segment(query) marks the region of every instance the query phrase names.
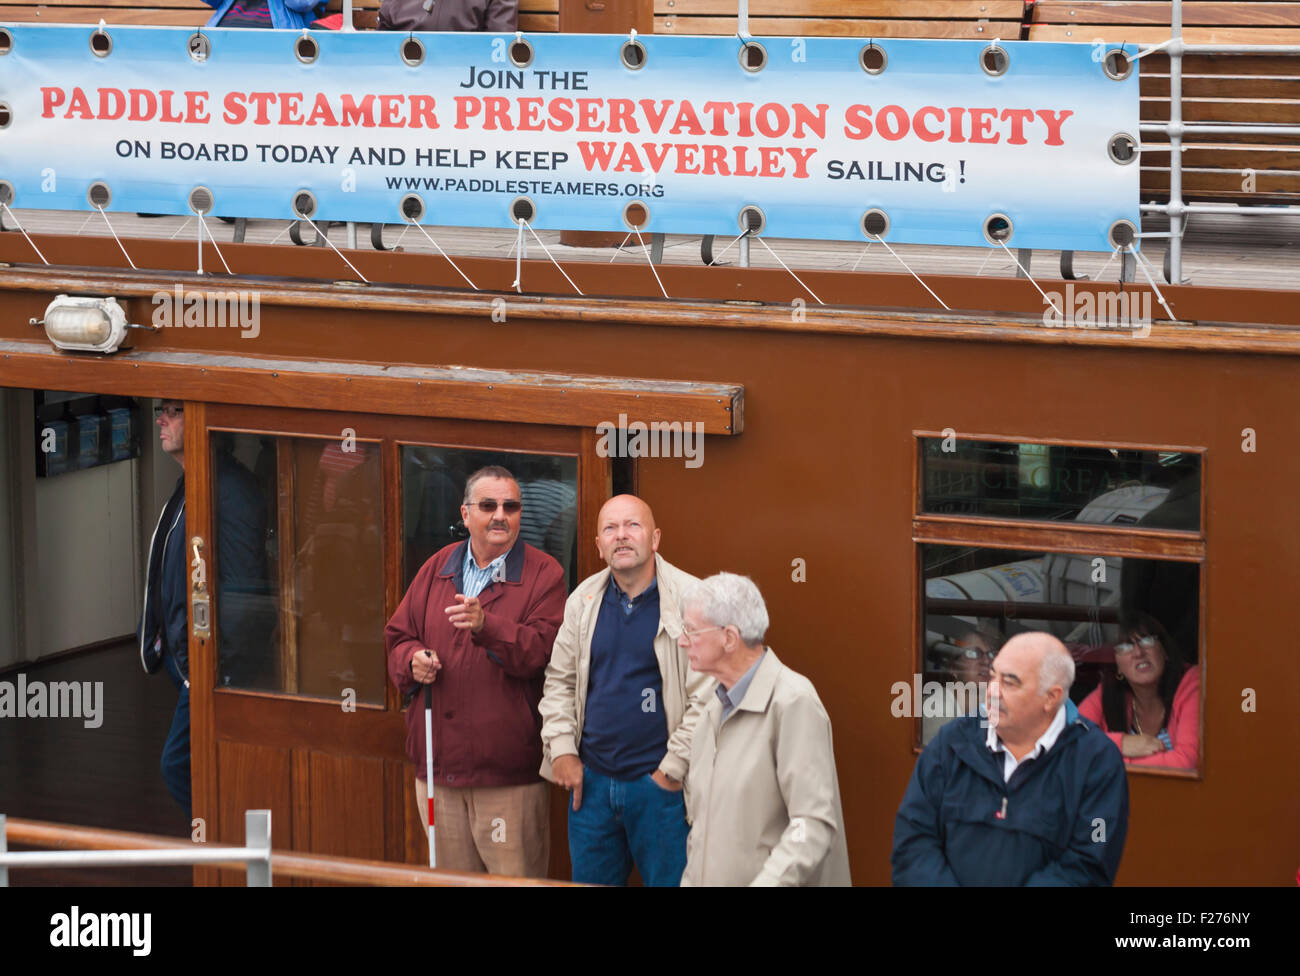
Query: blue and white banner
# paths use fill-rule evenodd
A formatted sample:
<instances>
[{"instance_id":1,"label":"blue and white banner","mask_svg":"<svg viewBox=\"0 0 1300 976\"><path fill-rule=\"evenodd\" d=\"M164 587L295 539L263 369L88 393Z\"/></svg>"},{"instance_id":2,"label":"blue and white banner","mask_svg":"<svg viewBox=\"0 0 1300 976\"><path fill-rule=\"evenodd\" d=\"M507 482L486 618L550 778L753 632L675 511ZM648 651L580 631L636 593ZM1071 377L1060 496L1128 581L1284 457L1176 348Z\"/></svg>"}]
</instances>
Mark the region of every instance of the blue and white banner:
<instances>
[{"instance_id":1,"label":"blue and white banner","mask_svg":"<svg viewBox=\"0 0 1300 976\"><path fill-rule=\"evenodd\" d=\"M989 230L1011 247L1110 250L1117 221L1138 222L1138 84L1136 67L1117 80L1107 72L1106 45L966 41L761 37L746 51L737 37L570 35L444 34L6 25L0 41L0 98L10 123L0 131L0 180L11 207L190 214L194 188L205 212L230 216L402 223L405 216L432 225L511 227L523 215L535 228L713 234L729 240L741 232L741 212L754 207L761 234L769 237L990 246Z\"/></svg>"}]
</instances>

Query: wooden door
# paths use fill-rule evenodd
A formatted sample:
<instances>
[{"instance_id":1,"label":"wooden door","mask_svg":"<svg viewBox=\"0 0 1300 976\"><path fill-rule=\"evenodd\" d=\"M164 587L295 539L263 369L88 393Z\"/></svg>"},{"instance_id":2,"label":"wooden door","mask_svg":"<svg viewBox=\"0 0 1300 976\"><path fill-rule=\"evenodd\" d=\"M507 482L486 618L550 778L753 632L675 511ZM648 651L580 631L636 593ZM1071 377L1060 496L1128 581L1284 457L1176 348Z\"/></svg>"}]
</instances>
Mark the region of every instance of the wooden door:
<instances>
[{"instance_id":1,"label":"wooden door","mask_svg":"<svg viewBox=\"0 0 1300 976\"><path fill-rule=\"evenodd\" d=\"M194 808L211 842L242 843L245 809L270 808L274 848L423 864L428 854L415 802L400 697L387 678L382 629L420 565L434 551L464 535L458 511L466 476L484 464L504 464L518 475L525 500L524 538L556 555L569 571L570 585L596 569L594 546L577 544L609 491L608 461L595 456L591 435L576 428L195 404L186 409L193 442L187 442L187 494L191 513L191 654ZM215 881L217 872L199 872L200 880ZM243 880L227 871L229 884Z\"/></svg>"}]
</instances>

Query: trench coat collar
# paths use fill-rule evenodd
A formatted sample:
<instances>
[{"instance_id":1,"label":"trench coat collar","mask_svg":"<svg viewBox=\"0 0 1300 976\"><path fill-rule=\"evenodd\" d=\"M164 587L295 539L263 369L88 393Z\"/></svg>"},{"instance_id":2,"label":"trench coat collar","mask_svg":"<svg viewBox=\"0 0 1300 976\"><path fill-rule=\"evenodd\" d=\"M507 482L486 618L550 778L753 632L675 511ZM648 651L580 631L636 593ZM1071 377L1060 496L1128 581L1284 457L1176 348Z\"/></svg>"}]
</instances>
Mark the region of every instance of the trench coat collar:
<instances>
[{"instance_id":1,"label":"trench coat collar","mask_svg":"<svg viewBox=\"0 0 1300 976\"><path fill-rule=\"evenodd\" d=\"M764 645L765 653L742 700L735 706L735 711L762 712L766 710L773 694L777 677L783 666L771 648Z\"/></svg>"},{"instance_id":2,"label":"trench coat collar","mask_svg":"<svg viewBox=\"0 0 1300 976\"><path fill-rule=\"evenodd\" d=\"M504 579L499 581L495 580L480 594L480 605L491 603L504 589L494 584L500 582L511 585L520 585L522 578L522 574L525 558L525 543L521 534L508 552L504 565ZM456 593L462 593L464 588L463 571L466 549L471 542L467 539L457 545L445 563L438 577L452 579Z\"/></svg>"}]
</instances>

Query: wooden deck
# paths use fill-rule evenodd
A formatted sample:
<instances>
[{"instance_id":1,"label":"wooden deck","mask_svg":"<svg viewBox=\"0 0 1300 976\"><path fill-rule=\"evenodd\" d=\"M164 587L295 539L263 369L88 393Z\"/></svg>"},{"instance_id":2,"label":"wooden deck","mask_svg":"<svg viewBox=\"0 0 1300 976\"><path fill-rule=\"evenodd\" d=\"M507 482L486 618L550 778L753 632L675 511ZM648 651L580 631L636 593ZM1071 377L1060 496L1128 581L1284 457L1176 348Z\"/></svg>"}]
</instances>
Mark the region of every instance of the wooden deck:
<instances>
[{"instance_id":1,"label":"wooden deck","mask_svg":"<svg viewBox=\"0 0 1300 976\"><path fill-rule=\"evenodd\" d=\"M1194 285L1265 289L1300 289L1300 210L1293 215L1198 214L1191 216L1184 240L1184 275ZM767 243L791 269L887 272L903 271L898 260L879 244L772 239ZM914 245L890 245L918 275L943 273L990 277L1012 277L1018 272L1010 257L999 249ZM450 227L427 227L428 234L451 256L512 258L517 235L513 231ZM142 218L132 214L111 214L112 226L130 253L130 238L171 238L197 255L197 225L195 220L176 217ZM116 250L108 226L99 214L18 210L17 217L39 245L39 234L75 234L105 238L106 247ZM562 246L558 231L538 231L538 235L559 262L610 262L613 275L621 264L646 261L644 249L633 238L620 250ZM668 235L662 263L672 265L701 265L699 236ZM410 252L436 255L436 249L414 227L386 226L383 243ZM247 243L278 243L290 248L288 221L254 220L247 225ZM1100 252L1078 252L1074 271L1095 277L1103 268L1107 279L1117 281L1120 261ZM1035 279L1059 280L1059 251L1034 251L1029 270ZM341 258L325 245L320 247L321 278L353 277ZM1144 253L1164 285L1160 270L1167 239L1151 238ZM750 245L751 267L780 268L779 262L761 244ZM720 265L737 263L738 245L723 253L731 240L716 237L712 254ZM232 240L233 226L210 219L206 224L220 246ZM1143 233L1168 232L1168 220L1159 214L1143 219ZM330 231L330 241L345 252L346 228L336 224ZM358 249L370 249L370 225L357 227ZM526 234L528 258L545 259L535 239ZM210 247L205 248L205 270L221 269ZM308 228L303 239L314 240L315 234ZM1140 268L1136 280L1146 282Z\"/></svg>"}]
</instances>

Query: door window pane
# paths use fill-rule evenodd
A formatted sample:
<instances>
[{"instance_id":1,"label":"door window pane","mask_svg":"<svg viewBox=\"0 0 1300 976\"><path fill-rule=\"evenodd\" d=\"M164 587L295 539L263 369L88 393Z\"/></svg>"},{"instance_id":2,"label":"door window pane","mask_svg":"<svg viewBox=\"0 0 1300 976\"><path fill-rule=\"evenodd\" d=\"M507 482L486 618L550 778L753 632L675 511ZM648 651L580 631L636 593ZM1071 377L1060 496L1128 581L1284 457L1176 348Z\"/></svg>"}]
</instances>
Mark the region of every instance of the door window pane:
<instances>
[{"instance_id":1,"label":"door window pane","mask_svg":"<svg viewBox=\"0 0 1300 976\"><path fill-rule=\"evenodd\" d=\"M1022 444L952 438L922 438L923 493L922 512L936 514L957 514L1033 520L1070 521L1196 531L1200 526L1201 455L1188 452L1125 450L1069 445Z\"/></svg>"},{"instance_id":2,"label":"door window pane","mask_svg":"<svg viewBox=\"0 0 1300 976\"><path fill-rule=\"evenodd\" d=\"M1118 747L1138 752L1155 744L1134 741L1143 735L1160 742L1159 751L1125 757L1132 767L1197 768L1201 740L1199 678L1199 565L1189 562L1037 552L923 544L924 644L920 699L912 714L922 718L922 741L927 744L948 720L973 713L984 702L990 662L1008 638L1026 631L1047 631L1063 641L1076 662L1076 678L1068 694L1084 715L1114 734Z\"/></svg>"},{"instance_id":3,"label":"door window pane","mask_svg":"<svg viewBox=\"0 0 1300 976\"><path fill-rule=\"evenodd\" d=\"M403 557L403 588L408 587L424 561L445 546L469 537L460 515L466 480L477 468L497 464L509 470L519 482L522 502L520 534L524 541L552 555L563 567L570 591L577 584L577 457L488 451L424 445L403 445L401 452L402 463Z\"/></svg>"},{"instance_id":4,"label":"door window pane","mask_svg":"<svg viewBox=\"0 0 1300 976\"><path fill-rule=\"evenodd\" d=\"M342 700L349 693L360 703L383 704L385 691L382 523L382 469L378 445L361 442L343 444L334 439L295 438L214 431L214 493L216 498L219 581L216 595L220 638L219 685Z\"/></svg>"}]
</instances>

